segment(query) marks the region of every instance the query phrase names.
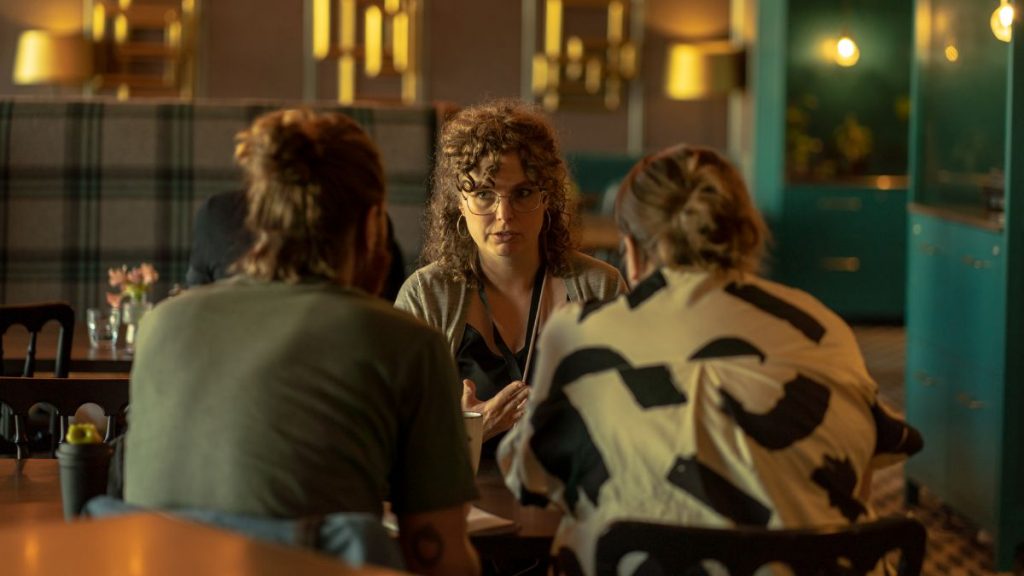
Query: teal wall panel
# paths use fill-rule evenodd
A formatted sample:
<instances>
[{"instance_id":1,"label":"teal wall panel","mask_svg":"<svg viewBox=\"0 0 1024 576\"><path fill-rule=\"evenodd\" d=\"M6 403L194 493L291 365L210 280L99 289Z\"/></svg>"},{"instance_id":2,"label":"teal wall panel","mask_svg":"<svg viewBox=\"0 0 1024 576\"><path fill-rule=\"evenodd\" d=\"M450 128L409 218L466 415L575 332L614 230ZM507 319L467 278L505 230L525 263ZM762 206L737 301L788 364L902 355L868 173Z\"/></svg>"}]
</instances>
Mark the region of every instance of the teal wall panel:
<instances>
[{"instance_id":1,"label":"teal wall panel","mask_svg":"<svg viewBox=\"0 0 1024 576\"><path fill-rule=\"evenodd\" d=\"M994 536L996 569L1008 570L1024 540L1024 465L1020 456L1024 447L1024 424L1019 417L1024 408L1024 260L1024 209L1012 200L1024 189L1024 161L1021 144L1013 135L1024 132L1024 59L1020 55L1020 22L1015 23L1014 42L1009 45L994 38L988 22L997 3L972 0L917 0L916 5L915 53L912 79L911 230L908 249L907 320L907 417L925 432L926 455L907 464L908 479L935 492L951 508ZM1005 213L990 202L992 197L1005 197Z\"/></svg>"}]
</instances>

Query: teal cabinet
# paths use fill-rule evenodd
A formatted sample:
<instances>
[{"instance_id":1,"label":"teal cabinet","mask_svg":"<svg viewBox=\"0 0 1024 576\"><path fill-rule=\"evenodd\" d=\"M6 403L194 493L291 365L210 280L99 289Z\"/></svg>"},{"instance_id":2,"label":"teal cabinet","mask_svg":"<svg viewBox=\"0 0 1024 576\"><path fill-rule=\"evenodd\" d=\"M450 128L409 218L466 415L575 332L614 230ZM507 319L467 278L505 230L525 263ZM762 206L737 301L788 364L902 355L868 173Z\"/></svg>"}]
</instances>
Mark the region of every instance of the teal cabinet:
<instances>
[{"instance_id":1,"label":"teal cabinet","mask_svg":"<svg viewBox=\"0 0 1024 576\"><path fill-rule=\"evenodd\" d=\"M800 185L786 187L784 224L776 227L777 250L771 264L775 274L785 282L814 294L825 304L845 317L853 319L899 319L903 314L906 272L906 190L843 186Z\"/></svg>"},{"instance_id":2,"label":"teal cabinet","mask_svg":"<svg viewBox=\"0 0 1024 576\"><path fill-rule=\"evenodd\" d=\"M992 532L997 526L996 500L1001 453L1003 365L1005 350L1004 327L1005 309L1003 243L1000 233L938 218L915 214L911 220L911 266L908 311L909 342L907 370L908 394L908 417L922 428L927 444L934 444L922 462L909 462L908 475L916 482L927 486L954 509L969 513L971 519ZM922 374L927 374L931 385L926 393L919 390Z\"/></svg>"},{"instance_id":3,"label":"teal cabinet","mask_svg":"<svg viewBox=\"0 0 1024 576\"><path fill-rule=\"evenodd\" d=\"M1003 232L957 222L912 206L908 240L906 403L907 417L925 436L925 449L906 463L906 475L914 487L926 487L950 507L996 537L999 548L997 561L1003 569L1009 566L1024 527L1024 506L1016 501L1015 485L1006 486L1003 479L1008 471L1015 482L1022 481L1013 470L1020 446L1006 437L1014 435L1020 407L1006 406L1007 316L1007 274L1006 249Z\"/></svg>"}]
</instances>

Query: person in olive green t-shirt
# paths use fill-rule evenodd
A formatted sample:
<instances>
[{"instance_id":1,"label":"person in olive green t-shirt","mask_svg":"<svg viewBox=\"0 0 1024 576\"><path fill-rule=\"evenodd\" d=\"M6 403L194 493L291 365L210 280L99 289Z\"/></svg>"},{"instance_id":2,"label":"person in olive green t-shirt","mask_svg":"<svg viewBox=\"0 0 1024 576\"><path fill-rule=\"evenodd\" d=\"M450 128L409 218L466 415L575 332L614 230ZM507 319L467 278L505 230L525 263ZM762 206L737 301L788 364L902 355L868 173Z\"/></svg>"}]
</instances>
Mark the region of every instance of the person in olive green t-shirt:
<instances>
[{"instance_id":1,"label":"person in olive green t-shirt","mask_svg":"<svg viewBox=\"0 0 1024 576\"><path fill-rule=\"evenodd\" d=\"M125 500L132 504L165 508L196 508L267 517L291 518L340 512L381 513L382 500L389 498L399 521L401 546L408 570L425 574L478 574L479 565L466 534L466 503L476 498L460 407L458 380L447 344L439 333L373 296L380 290L387 268L383 171L375 147L352 120L342 115L291 110L268 113L239 135L236 157L250 179L248 225L256 241L240 262L240 276L186 292L157 306L142 322L131 379L132 407L125 451Z\"/></svg>"}]
</instances>

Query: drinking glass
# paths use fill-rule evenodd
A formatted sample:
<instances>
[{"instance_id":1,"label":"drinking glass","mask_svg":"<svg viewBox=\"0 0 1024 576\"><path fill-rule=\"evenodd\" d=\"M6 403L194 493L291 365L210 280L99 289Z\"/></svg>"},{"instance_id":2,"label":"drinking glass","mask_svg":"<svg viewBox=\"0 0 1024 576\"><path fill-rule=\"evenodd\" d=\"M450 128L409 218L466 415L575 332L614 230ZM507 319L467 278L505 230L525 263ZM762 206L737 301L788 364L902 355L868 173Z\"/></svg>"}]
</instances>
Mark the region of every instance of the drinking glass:
<instances>
[{"instance_id":1,"label":"drinking glass","mask_svg":"<svg viewBox=\"0 0 1024 576\"><path fill-rule=\"evenodd\" d=\"M91 348L112 350L117 347L118 335L121 322L121 313L119 308L88 308L86 312L86 320Z\"/></svg>"}]
</instances>

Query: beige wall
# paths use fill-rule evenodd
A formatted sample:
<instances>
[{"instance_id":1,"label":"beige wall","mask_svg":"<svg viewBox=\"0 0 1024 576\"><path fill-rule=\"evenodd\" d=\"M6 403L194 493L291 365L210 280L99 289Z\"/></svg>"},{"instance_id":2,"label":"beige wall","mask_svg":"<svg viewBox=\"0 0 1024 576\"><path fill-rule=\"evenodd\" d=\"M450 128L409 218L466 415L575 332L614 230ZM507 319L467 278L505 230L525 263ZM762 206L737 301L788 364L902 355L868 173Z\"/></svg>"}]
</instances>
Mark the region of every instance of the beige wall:
<instances>
[{"instance_id":1,"label":"beige wall","mask_svg":"<svg viewBox=\"0 0 1024 576\"><path fill-rule=\"evenodd\" d=\"M302 0L207 0L203 3L206 21L200 38L204 47L198 83L201 97L300 99L302 95ZM520 95L520 68L521 8L519 0L425 0L427 78L424 88L428 99L447 100L465 105L489 97ZM695 102L674 102L664 97L662 87L666 47L670 41L719 39L728 35L728 3L720 0L646 0L646 33L640 80L644 87L643 148L649 152L680 141L705 144L725 149L727 104L724 99ZM0 0L0 94L49 94L51 89L13 86L11 76L17 32L30 26L74 30L81 25L81 0L48 0L44 1ZM627 122L625 108L616 112L559 111L553 115L566 150L620 153L626 152ZM335 79L329 66L321 66L319 98L331 98Z\"/></svg>"}]
</instances>

